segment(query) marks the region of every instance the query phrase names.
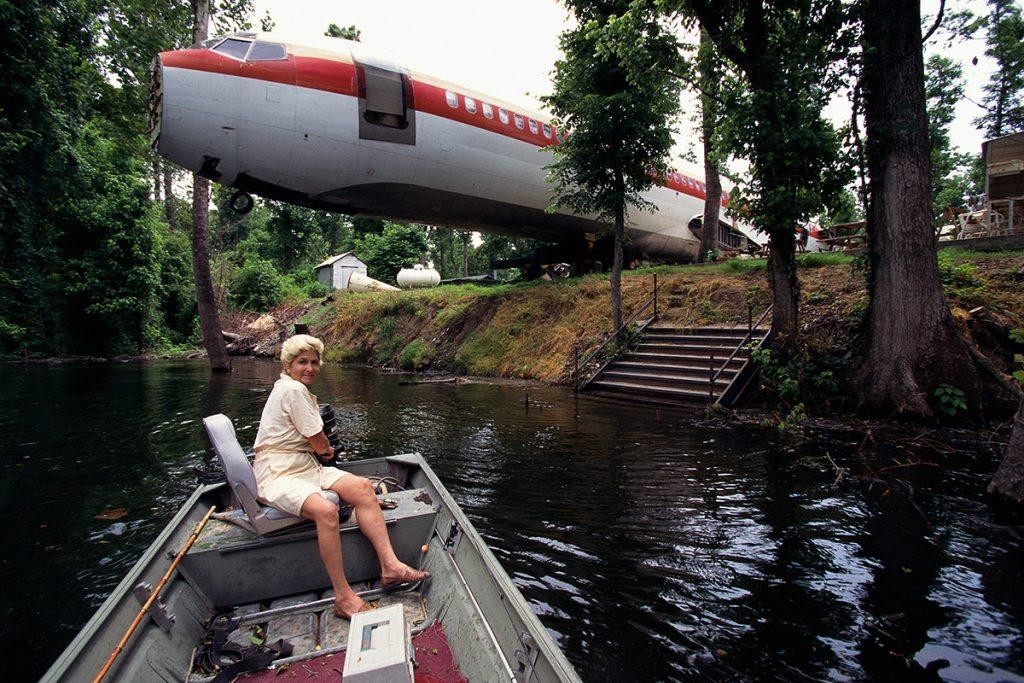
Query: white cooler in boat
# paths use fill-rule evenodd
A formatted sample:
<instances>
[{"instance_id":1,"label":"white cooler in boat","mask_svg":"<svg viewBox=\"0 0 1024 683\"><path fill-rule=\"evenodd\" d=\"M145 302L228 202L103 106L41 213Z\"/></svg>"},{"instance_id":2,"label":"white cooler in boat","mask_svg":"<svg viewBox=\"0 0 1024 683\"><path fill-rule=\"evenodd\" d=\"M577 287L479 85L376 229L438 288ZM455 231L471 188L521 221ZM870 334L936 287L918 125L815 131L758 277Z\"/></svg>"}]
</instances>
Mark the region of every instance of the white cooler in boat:
<instances>
[{"instance_id":1,"label":"white cooler in boat","mask_svg":"<svg viewBox=\"0 0 1024 683\"><path fill-rule=\"evenodd\" d=\"M413 682L413 653L409 630L406 624L403 605L397 604L388 607L357 613L351 619L346 656L342 676L346 683L390 683Z\"/></svg>"}]
</instances>

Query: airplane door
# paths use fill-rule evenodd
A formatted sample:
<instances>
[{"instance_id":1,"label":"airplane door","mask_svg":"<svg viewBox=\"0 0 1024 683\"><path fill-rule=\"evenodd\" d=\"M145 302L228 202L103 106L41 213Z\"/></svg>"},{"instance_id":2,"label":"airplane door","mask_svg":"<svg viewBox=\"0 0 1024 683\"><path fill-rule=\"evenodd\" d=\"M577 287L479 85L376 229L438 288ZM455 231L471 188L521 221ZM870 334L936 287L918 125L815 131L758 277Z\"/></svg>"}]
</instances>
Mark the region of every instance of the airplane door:
<instances>
[{"instance_id":1,"label":"airplane door","mask_svg":"<svg viewBox=\"0 0 1024 683\"><path fill-rule=\"evenodd\" d=\"M381 141L412 145L416 144L415 112L412 85L408 76L396 69L356 62L359 84L359 139Z\"/></svg>"}]
</instances>

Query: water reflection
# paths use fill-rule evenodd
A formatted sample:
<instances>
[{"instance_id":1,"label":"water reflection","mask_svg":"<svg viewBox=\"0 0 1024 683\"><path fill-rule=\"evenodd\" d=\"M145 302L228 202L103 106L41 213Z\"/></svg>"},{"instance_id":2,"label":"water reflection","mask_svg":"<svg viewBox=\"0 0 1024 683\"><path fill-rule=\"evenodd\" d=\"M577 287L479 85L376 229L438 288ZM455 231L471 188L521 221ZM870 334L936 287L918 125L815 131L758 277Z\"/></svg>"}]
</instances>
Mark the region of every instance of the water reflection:
<instances>
[{"instance_id":1,"label":"water reflection","mask_svg":"<svg viewBox=\"0 0 1024 683\"><path fill-rule=\"evenodd\" d=\"M982 490L992 463L980 459L974 474L932 473L915 482L917 508L901 498L847 484L833 489L834 471L814 447L795 454L748 430L707 428L678 415L572 397L561 388L431 384L400 386L396 377L326 365L316 393L334 405L352 458L420 450L437 471L585 680L881 679L923 676L930 661L949 660L941 675L956 680L1008 680L1024 676L1024 603L1019 581L1023 568L1018 518L997 519L983 502ZM263 403L279 369L271 362L239 361L230 376L211 376L203 364L183 362L55 368L3 366L0 426L6 446L0 498L5 519L16 521L0 541L4 637L16 648L15 679L37 677L121 578L193 488L196 474L212 462L198 422L205 413L224 412L232 416L242 442L251 443ZM97 520L97 513L122 506L129 511L121 520Z\"/></svg>"}]
</instances>

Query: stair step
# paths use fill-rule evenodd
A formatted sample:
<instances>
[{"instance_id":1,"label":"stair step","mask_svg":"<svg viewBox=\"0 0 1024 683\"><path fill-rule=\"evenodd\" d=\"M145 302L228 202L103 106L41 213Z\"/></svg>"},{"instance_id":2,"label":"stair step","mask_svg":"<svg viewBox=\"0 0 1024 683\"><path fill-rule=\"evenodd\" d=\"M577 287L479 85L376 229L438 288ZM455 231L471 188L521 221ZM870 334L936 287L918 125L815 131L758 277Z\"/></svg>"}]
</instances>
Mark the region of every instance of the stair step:
<instances>
[{"instance_id":1,"label":"stair step","mask_svg":"<svg viewBox=\"0 0 1024 683\"><path fill-rule=\"evenodd\" d=\"M598 382L610 381L619 382L626 382L646 387L691 389L702 392L707 395L711 386L710 379L707 375L664 375L626 370L607 369L597 378ZM715 384L715 388L720 391L729 385L731 378L720 378Z\"/></svg>"},{"instance_id":2,"label":"stair step","mask_svg":"<svg viewBox=\"0 0 1024 683\"><path fill-rule=\"evenodd\" d=\"M660 343L703 344L726 346L734 348L744 341L744 335L733 336L715 335L680 334L666 334L646 335L644 339ZM748 342L755 341L757 339L748 340Z\"/></svg>"},{"instance_id":3,"label":"stair step","mask_svg":"<svg viewBox=\"0 0 1024 683\"><path fill-rule=\"evenodd\" d=\"M655 341L644 341L637 345L637 351L650 351L666 353L678 353L707 356L713 354L715 358L722 358L723 360L733 354L736 349L736 345L730 346L697 343L693 344L684 344L662 343ZM741 349L735 353L737 357L747 357L747 349Z\"/></svg>"},{"instance_id":4,"label":"stair step","mask_svg":"<svg viewBox=\"0 0 1024 683\"><path fill-rule=\"evenodd\" d=\"M597 391L604 391L609 390L614 391L671 397L683 399L702 400L708 402L709 392L694 389L653 386L618 380L597 380L590 383L589 387ZM713 393L716 397L724 391L724 385Z\"/></svg>"},{"instance_id":5,"label":"stair step","mask_svg":"<svg viewBox=\"0 0 1024 683\"><path fill-rule=\"evenodd\" d=\"M671 397L626 393L611 391L589 391L587 395L633 404L639 403L643 404L683 410L705 410L708 405L707 397L699 398Z\"/></svg>"},{"instance_id":6,"label":"stair step","mask_svg":"<svg viewBox=\"0 0 1024 683\"><path fill-rule=\"evenodd\" d=\"M683 364L657 363L629 360L620 360L608 366L606 370L619 369L655 374L676 375L689 375L709 377L710 364L706 363L702 366L698 364ZM731 379L739 370L739 363L732 363L720 372L720 379ZM719 366L716 362L716 371Z\"/></svg>"},{"instance_id":7,"label":"stair step","mask_svg":"<svg viewBox=\"0 0 1024 683\"><path fill-rule=\"evenodd\" d=\"M624 356L622 360L629 362L654 362L669 365L678 363L680 365L690 365L703 368L711 367L711 359L708 355L681 353L666 353L639 351L635 351ZM746 356L738 355L728 362L728 366L738 369L747 360ZM728 355L716 356L714 360L714 367L720 367L726 360Z\"/></svg>"},{"instance_id":8,"label":"stair step","mask_svg":"<svg viewBox=\"0 0 1024 683\"><path fill-rule=\"evenodd\" d=\"M645 329L645 333L656 334L704 335L725 336L741 338L747 335L748 330L746 326L730 327L725 326L695 327L684 328L669 326L665 326L654 324ZM763 337L768 333L768 328L764 328L759 327L753 329L752 337Z\"/></svg>"}]
</instances>

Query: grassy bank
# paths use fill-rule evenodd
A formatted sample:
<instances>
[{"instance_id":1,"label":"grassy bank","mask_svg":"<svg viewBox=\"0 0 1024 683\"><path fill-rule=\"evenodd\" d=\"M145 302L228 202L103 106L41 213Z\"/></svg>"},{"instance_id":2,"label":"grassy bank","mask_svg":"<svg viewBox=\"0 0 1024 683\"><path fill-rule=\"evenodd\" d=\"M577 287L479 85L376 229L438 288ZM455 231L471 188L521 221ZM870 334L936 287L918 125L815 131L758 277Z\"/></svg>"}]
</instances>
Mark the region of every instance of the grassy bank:
<instances>
[{"instance_id":1,"label":"grassy bank","mask_svg":"<svg viewBox=\"0 0 1024 683\"><path fill-rule=\"evenodd\" d=\"M309 310L304 320L327 342L329 360L396 367L409 370L433 370L484 376L526 378L549 382L569 380L575 349L584 355L612 329L608 276L597 275L550 282L544 281L489 287L453 285L418 291L375 293L335 293L333 300ZM682 326L745 323L751 310L756 318L771 301L764 261L733 261L703 266L650 268L623 274L623 314L632 312L651 296L655 273L659 283L659 310L662 321ZM819 354L847 355L855 343L854 335L868 305L863 261L841 254L808 254L800 256L801 327L809 345ZM969 336L968 311L983 305L1009 327L1024 327L1024 251L985 253L950 250L940 255L940 269L953 313Z\"/></svg>"}]
</instances>

